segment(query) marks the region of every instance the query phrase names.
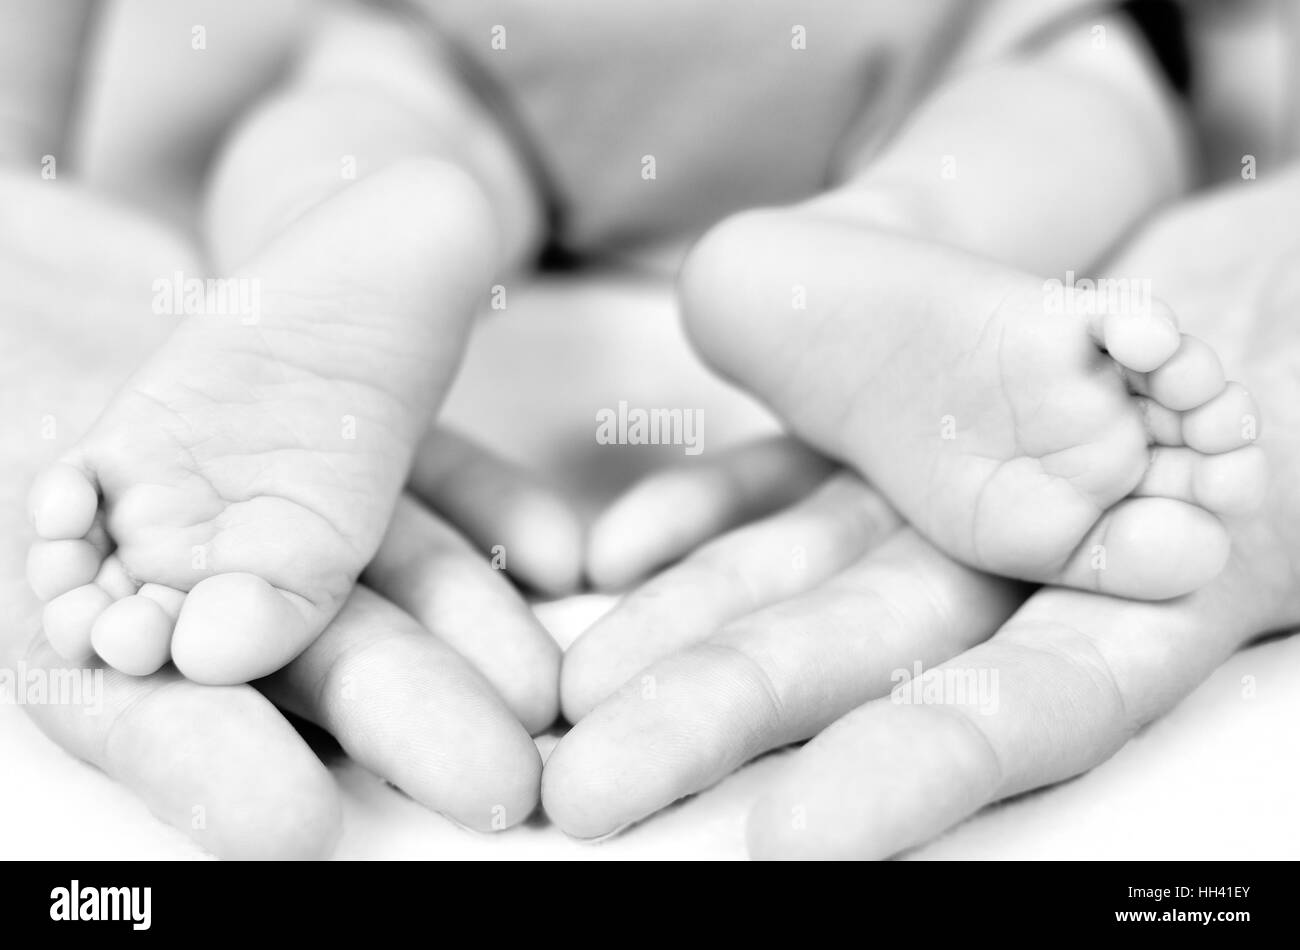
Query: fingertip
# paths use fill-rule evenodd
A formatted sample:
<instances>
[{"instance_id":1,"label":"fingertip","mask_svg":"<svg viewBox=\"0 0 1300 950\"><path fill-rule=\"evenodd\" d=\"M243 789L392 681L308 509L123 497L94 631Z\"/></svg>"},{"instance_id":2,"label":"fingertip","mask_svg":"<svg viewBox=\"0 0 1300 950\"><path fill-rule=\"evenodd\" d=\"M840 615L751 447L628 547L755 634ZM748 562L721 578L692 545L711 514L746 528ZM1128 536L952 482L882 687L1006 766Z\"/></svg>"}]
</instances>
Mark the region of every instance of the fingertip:
<instances>
[{"instance_id":1,"label":"fingertip","mask_svg":"<svg viewBox=\"0 0 1300 950\"><path fill-rule=\"evenodd\" d=\"M548 759L541 778L541 805L547 817L568 836L586 840L599 839L627 823L609 819L598 806L592 793L594 781L598 781L600 773L593 770L599 763L588 761L581 738L572 742L575 731L571 730L557 745Z\"/></svg>"},{"instance_id":2,"label":"fingertip","mask_svg":"<svg viewBox=\"0 0 1300 950\"><path fill-rule=\"evenodd\" d=\"M257 808L243 815L238 824L218 824L211 834L199 834L199 842L214 855L226 860L321 860L333 855L343 834L343 801L333 777L321 764L320 768L304 768L300 776L282 775L279 779L287 793L257 804Z\"/></svg>"},{"instance_id":3,"label":"fingertip","mask_svg":"<svg viewBox=\"0 0 1300 950\"><path fill-rule=\"evenodd\" d=\"M528 585L549 596L562 596L576 591L582 583L585 534L583 524L571 505L547 491L527 492L520 497L511 513L512 538L502 544L502 551L490 550L491 556L504 555L507 570Z\"/></svg>"},{"instance_id":4,"label":"fingertip","mask_svg":"<svg viewBox=\"0 0 1300 950\"><path fill-rule=\"evenodd\" d=\"M547 641L553 645L553 649L535 654L529 662L529 675L512 681L512 688L502 698L528 734L534 736L544 732L555 723L560 713L559 685L562 673L562 654L558 646L547 637Z\"/></svg>"},{"instance_id":5,"label":"fingertip","mask_svg":"<svg viewBox=\"0 0 1300 950\"><path fill-rule=\"evenodd\" d=\"M599 672L603 667L601 663L589 661L590 652L583 647L584 638L579 638L565 653L560 667L559 684L559 710L564 719L571 724L576 724L583 720L611 691L606 678L600 676Z\"/></svg>"},{"instance_id":6,"label":"fingertip","mask_svg":"<svg viewBox=\"0 0 1300 950\"><path fill-rule=\"evenodd\" d=\"M584 574L593 588L604 591L619 590L630 585L653 568L650 557L641 541L639 510L631 509L626 495L613 503L597 517L589 529Z\"/></svg>"},{"instance_id":7,"label":"fingertip","mask_svg":"<svg viewBox=\"0 0 1300 950\"><path fill-rule=\"evenodd\" d=\"M645 680L630 683L575 725L552 750L543 774L542 801L547 815L569 836L586 840L608 836L719 780L729 770L724 760L735 751L724 742L695 732L691 714L653 685L647 692ZM717 746L719 756L710 753Z\"/></svg>"},{"instance_id":8,"label":"fingertip","mask_svg":"<svg viewBox=\"0 0 1300 950\"><path fill-rule=\"evenodd\" d=\"M494 833L507 830L525 821L537 810L544 769L540 753L535 744L520 730L501 745L497 766L498 779L474 802L443 813L464 827L483 833ZM527 741L527 745L518 740L520 736Z\"/></svg>"},{"instance_id":9,"label":"fingertip","mask_svg":"<svg viewBox=\"0 0 1300 950\"><path fill-rule=\"evenodd\" d=\"M463 737L441 743L429 750L444 760L433 768L411 763L387 774L398 776L398 786L417 801L468 829L485 833L507 830L526 820L538 808L544 766L537 745L517 720L503 710L501 716L478 720L471 745ZM462 722L459 728L466 729L468 723Z\"/></svg>"},{"instance_id":10,"label":"fingertip","mask_svg":"<svg viewBox=\"0 0 1300 950\"><path fill-rule=\"evenodd\" d=\"M191 832L206 849L225 860L322 860L334 854L343 832L343 805L339 787L332 774L296 735L286 721L276 723L289 733L280 749L265 744L243 751L229 749L228 774L213 777L213 800L190 805L186 815L184 802L179 803L182 821L188 819ZM255 735L240 733L239 742L257 741Z\"/></svg>"},{"instance_id":11,"label":"fingertip","mask_svg":"<svg viewBox=\"0 0 1300 950\"><path fill-rule=\"evenodd\" d=\"M275 694L326 727L353 758L428 808L479 832L501 830L525 820L537 806L542 762L535 742L487 681L466 660L386 600L360 587L331 625L285 673L269 681Z\"/></svg>"},{"instance_id":12,"label":"fingertip","mask_svg":"<svg viewBox=\"0 0 1300 950\"><path fill-rule=\"evenodd\" d=\"M710 468L687 469L669 468L648 475L617 498L597 517L588 535L586 575L596 589L609 591L626 588L665 564L682 556L731 521L727 507L735 503L736 490L727 493L720 471Z\"/></svg>"}]
</instances>

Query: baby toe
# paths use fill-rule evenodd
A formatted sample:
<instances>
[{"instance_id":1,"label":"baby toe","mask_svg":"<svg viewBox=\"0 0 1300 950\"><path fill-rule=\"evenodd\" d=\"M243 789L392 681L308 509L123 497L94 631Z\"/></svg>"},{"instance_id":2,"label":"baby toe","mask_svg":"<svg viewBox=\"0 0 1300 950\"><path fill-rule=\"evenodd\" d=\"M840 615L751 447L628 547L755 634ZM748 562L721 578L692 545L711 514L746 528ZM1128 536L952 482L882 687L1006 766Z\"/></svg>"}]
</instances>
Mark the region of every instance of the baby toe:
<instances>
[{"instance_id":1,"label":"baby toe","mask_svg":"<svg viewBox=\"0 0 1300 950\"><path fill-rule=\"evenodd\" d=\"M1166 497L1127 498L1104 514L1059 579L1062 584L1117 596L1143 600L1162 600L1187 594L1205 585L1224 569L1231 548L1228 533L1218 518L1197 505Z\"/></svg>"},{"instance_id":2,"label":"baby toe","mask_svg":"<svg viewBox=\"0 0 1300 950\"><path fill-rule=\"evenodd\" d=\"M119 557L115 554L105 558L94 579L94 583L107 593L112 600L119 600L131 596L136 593L139 585L128 572Z\"/></svg>"},{"instance_id":3,"label":"baby toe","mask_svg":"<svg viewBox=\"0 0 1300 950\"><path fill-rule=\"evenodd\" d=\"M1159 446L1180 446L1184 444L1182 433L1182 413L1173 410L1146 396L1135 397L1147 436L1150 443Z\"/></svg>"},{"instance_id":4,"label":"baby toe","mask_svg":"<svg viewBox=\"0 0 1300 950\"><path fill-rule=\"evenodd\" d=\"M27 561L27 579L30 587L40 600L47 601L93 581L100 568L102 555L92 544L84 540L58 540L54 541L38 540L29 549Z\"/></svg>"},{"instance_id":5,"label":"baby toe","mask_svg":"<svg viewBox=\"0 0 1300 950\"><path fill-rule=\"evenodd\" d=\"M46 605L43 616L43 626L46 637L55 651L68 662L82 662L94 655L91 633L95 621L114 601L102 588L94 584L87 584L76 588L53 599Z\"/></svg>"},{"instance_id":6,"label":"baby toe","mask_svg":"<svg viewBox=\"0 0 1300 950\"><path fill-rule=\"evenodd\" d=\"M1197 338L1184 335L1177 351L1168 361L1147 375L1147 394L1168 408L1183 411L1203 405L1223 390L1226 380L1218 355L1210 346Z\"/></svg>"},{"instance_id":7,"label":"baby toe","mask_svg":"<svg viewBox=\"0 0 1300 950\"><path fill-rule=\"evenodd\" d=\"M1252 446L1238 451L1215 455L1205 455L1190 448L1160 447L1153 450L1150 464L1142 480L1132 494L1141 497L1162 497L1194 504L1219 515L1232 516L1251 513L1263 502L1267 484L1267 464L1263 451Z\"/></svg>"},{"instance_id":8,"label":"baby toe","mask_svg":"<svg viewBox=\"0 0 1300 950\"><path fill-rule=\"evenodd\" d=\"M1251 514L1259 510L1266 498L1269 478L1269 468L1265 452L1257 446L1248 446L1236 451L1200 457L1195 465L1193 475L1193 493L1197 503L1220 515L1233 517Z\"/></svg>"},{"instance_id":9,"label":"baby toe","mask_svg":"<svg viewBox=\"0 0 1300 950\"><path fill-rule=\"evenodd\" d=\"M1248 391L1238 383L1230 382L1216 397L1194 409L1185 413L1182 419L1182 435L1185 443L1203 453L1212 454L1228 452L1254 442L1260 434L1260 419L1258 406Z\"/></svg>"},{"instance_id":10,"label":"baby toe","mask_svg":"<svg viewBox=\"0 0 1300 950\"><path fill-rule=\"evenodd\" d=\"M98 494L93 483L85 473L66 463L56 463L37 476L30 491L28 502L34 528L38 536L47 540L70 540L84 537L92 527L98 507Z\"/></svg>"},{"instance_id":11,"label":"baby toe","mask_svg":"<svg viewBox=\"0 0 1300 950\"><path fill-rule=\"evenodd\" d=\"M170 646L173 621L158 603L144 596L132 595L113 603L98 616L91 629L91 642L95 651L106 663L122 672L135 676L145 676L155 672L168 662L170 654Z\"/></svg>"},{"instance_id":12,"label":"baby toe","mask_svg":"<svg viewBox=\"0 0 1300 950\"><path fill-rule=\"evenodd\" d=\"M289 596L255 575L243 573L219 574L201 581L186 595L173 635L172 652L177 668L189 679L214 686L244 683L266 676L288 663L309 644L319 630L308 625L303 612L290 601Z\"/></svg>"},{"instance_id":13,"label":"baby toe","mask_svg":"<svg viewBox=\"0 0 1300 950\"><path fill-rule=\"evenodd\" d=\"M138 594L155 602L171 620L173 625L179 616L186 595L183 591L163 585L154 583L145 583L139 588Z\"/></svg>"},{"instance_id":14,"label":"baby toe","mask_svg":"<svg viewBox=\"0 0 1300 950\"><path fill-rule=\"evenodd\" d=\"M1154 301L1151 306L1140 311L1106 314L1103 321L1103 344L1110 356L1127 369L1142 373L1151 372L1170 360L1180 348L1181 336L1172 313L1164 304Z\"/></svg>"}]
</instances>

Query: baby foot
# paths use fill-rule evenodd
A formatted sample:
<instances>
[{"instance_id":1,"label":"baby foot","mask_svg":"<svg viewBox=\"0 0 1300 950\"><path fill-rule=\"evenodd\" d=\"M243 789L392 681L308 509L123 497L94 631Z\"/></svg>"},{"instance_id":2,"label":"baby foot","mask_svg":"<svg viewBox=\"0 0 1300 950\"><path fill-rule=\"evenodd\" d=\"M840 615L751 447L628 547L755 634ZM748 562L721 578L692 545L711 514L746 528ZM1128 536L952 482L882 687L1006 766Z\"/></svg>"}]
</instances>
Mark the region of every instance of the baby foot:
<instances>
[{"instance_id":1,"label":"baby foot","mask_svg":"<svg viewBox=\"0 0 1300 950\"><path fill-rule=\"evenodd\" d=\"M82 441L34 483L30 503L37 539L29 555L29 583L46 604L43 624L51 644L67 658L85 658L92 650L127 673L149 674L171 658L187 677L205 683L239 683L274 672L304 648L335 615L384 534L410 465L412 452L458 363L475 297L486 285L491 258L486 207L463 173L430 163L412 161L362 180L302 216L241 273L258 312L191 314L118 394Z\"/></svg>"},{"instance_id":2,"label":"baby foot","mask_svg":"<svg viewBox=\"0 0 1300 950\"><path fill-rule=\"evenodd\" d=\"M1204 342L1179 333L1170 311L1158 302L1107 314L1082 295L1058 295L1041 281L956 251L798 212L761 211L744 214L719 226L695 248L682 273L681 290L687 327L706 360L767 401L803 438L858 469L919 529L952 556L991 573L1145 599L1171 598L1201 587L1224 567L1230 542L1219 517L1248 512L1263 500L1266 478L1255 404L1242 386L1226 382L1217 356Z\"/></svg>"}]
</instances>

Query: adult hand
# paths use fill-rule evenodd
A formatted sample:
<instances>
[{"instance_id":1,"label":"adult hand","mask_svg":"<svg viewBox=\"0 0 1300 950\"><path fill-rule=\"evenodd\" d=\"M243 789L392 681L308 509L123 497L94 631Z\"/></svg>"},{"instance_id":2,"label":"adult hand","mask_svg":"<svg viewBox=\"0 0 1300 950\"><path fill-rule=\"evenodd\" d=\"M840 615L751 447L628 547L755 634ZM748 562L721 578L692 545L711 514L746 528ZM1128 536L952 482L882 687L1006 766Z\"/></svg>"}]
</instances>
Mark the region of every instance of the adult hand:
<instances>
[{"instance_id":1,"label":"adult hand","mask_svg":"<svg viewBox=\"0 0 1300 950\"><path fill-rule=\"evenodd\" d=\"M79 705L29 704L24 707L56 742L133 789L160 818L184 830L215 854L231 857L315 856L328 853L340 828L338 789L321 763L272 702L328 729L351 756L428 806L473 829L498 830L524 819L536 804L541 760L529 735L555 718L559 651L505 578L487 564L490 544L503 544L521 578L543 588L564 584L578 572L577 523L559 498L454 435L439 432L422 447L410 490L368 575L331 627L284 671L251 687L197 687L168 670L140 679L105 670L94 716ZM0 293L6 462L0 469L1 612L15 621L0 640L0 662L11 668L23 657L29 671L64 667L37 632L40 607L23 582L23 553L31 537L20 504L32 474L75 439L123 378L171 328L151 311L152 281L176 273L202 273L191 248L173 234L86 191L30 173L0 176ZM416 495L461 515L468 538L421 504Z\"/></svg>"},{"instance_id":2,"label":"adult hand","mask_svg":"<svg viewBox=\"0 0 1300 950\"><path fill-rule=\"evenodd\" d=\"M578 723L553 752L542 780L545 809L566 831L585 838L607 833L705 787L765 750L816 736L784 769L748 817L748 841L754 856L884 857L927 840L990 802L1079 774L1109 757L1142 725L1163 714L1247 640L1300 623L1300 504L1292 487L1300 474L1300 450L1292 434L1300 422L1300 340L1292 318L1300 293L1292 262L1300 245L1300 169L1267 181L1236 186L1171 210L1148 225L1105 273L1148 277L1190 330L1223 347L1232 372L1249 381L1269 426L1259 441L1273 464L1272 490L1263 512L1232 524L1234 548L1228 569L1206 589L1171 602L1137 603L1084 592L1044 588L1024 599L1024 589L956 565L899 522L868 487L841 475L804 502L715 540L628 596L569 650L562 677L562 709ZM916 662L978 683L981 671L998 674L996 695L943 696L940 702L896 702L888 696L892 670L912 671ZM664 497L643 488L638 510L620 505L622 521L649 535ZM667 480L676 495L705 503L711 489L685 475ZM675 541L648 536L636 544L661 556ZM722 500L713 522L735 520L734 507ZM774 483L749 493L759 500L778 496Z\"/></svg>"}]
</instances>

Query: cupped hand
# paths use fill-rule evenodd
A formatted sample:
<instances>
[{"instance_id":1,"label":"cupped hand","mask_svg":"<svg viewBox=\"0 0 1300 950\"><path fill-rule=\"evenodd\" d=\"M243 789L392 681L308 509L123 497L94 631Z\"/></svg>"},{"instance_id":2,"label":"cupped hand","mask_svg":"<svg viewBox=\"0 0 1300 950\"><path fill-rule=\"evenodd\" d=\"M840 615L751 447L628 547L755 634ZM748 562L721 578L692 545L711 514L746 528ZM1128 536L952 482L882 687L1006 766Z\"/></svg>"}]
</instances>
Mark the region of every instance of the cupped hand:
<instances>
[{"instance_id":1,"label":"cupped hand","mask_svg":"<svg viewBox=\"0 0 1300 950\"><path fill-rule=\"evenodd\" d=\"M1249 381L1269 424L1259 441L1273 465L1272 491L1262 513L1232 523L1233 559L1219 579L1190 597L1148 604L1050 587L1032 592L955 564L896 519L871 488L841 474L798 503L712 541L628 595L569 650L562 677L562 707L577 723L549 758L543 780L544 807L567 832L588 838L609 833L715 781L763 751L811 738L776 778L747 818L750 852L763 857L884 857L924 842L986 804L1084 772L1108 758L1141 726L1164 713L1244 643L1262 634L1300 625L1300 505L1291 487L1300 475L1300 450L1292 434L1300 422L1300 339L1291 316L1300 300L1300 287L1289 264L1300 247L1300 169L1269 180L1231 188L1176 208L1152 221L1106 271L1146 277L1179 314L1185 328L1223 347L1230 371ZM699 483L680 472L638 489L593 528L592 556L614 522L646 557L593 568L627 578L688 546L663 513L688 498L712 511L700 524L723 524L784 502L779 476L748 488L741 507L710 485L731 462L724 456ZM934 689L897 689L921 665ZM810 461L793 464L786 448L789 473L807 472Z\"/></svg>"},{"instance_id":2,"label":"cupped hand","mask_svg":"<svg viewBox=\"0 0 1300 950\"><path fill-rule=\"evenodd\" d=\"M180 828L217 856L302 857L328 854L340 830L340 799L333 779L279 707L325 727L352 757L430 807L475 830L500 830L525 818L536 805L541 761L528 733L545 728L556 715L559 651L502 572L490 566L491 546L502 545L516 579L552 591L571 583L578 573L578 523L560 497L451 432L437 432L427 439L382 551L334 624L285 670L251 687L197 687L168 670L140 679L105 670L95 716L73 704L28 704L25 708L52 739L134 790L161 819ZM6 465L0 468L6 505L3 536L4 614L16 620L0 643L6 667L24 659L29 670L64 667L38 633L39 606L22 581L22 555L30 536L19 502L33 473L75 438L129 371L168 332L168 319L151 313L152 282L175 272L202 273L191 248L169 231L77 187L24 173L0 177L0 203L7 211L0 233L0 310L3 314ZM434 511L436 506L461 513L460 530Z\"/></svg>"}]
</instances>

